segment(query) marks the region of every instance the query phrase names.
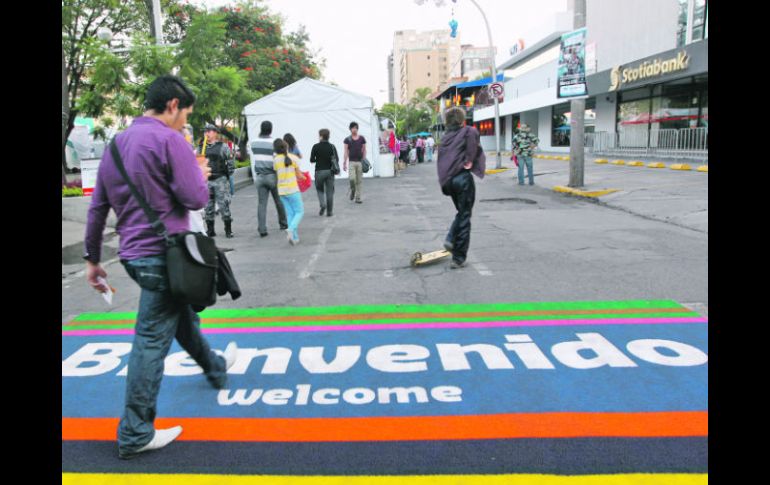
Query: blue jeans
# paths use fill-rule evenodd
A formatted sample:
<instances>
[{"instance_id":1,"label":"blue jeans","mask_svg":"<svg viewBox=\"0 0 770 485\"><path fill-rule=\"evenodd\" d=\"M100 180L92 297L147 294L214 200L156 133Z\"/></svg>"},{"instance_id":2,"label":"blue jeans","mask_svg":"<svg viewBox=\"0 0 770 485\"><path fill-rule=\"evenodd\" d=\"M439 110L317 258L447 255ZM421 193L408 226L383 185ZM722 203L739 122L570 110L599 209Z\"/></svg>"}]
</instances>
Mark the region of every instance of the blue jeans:
<instances>
[{"instance_id":1,"label":"blue jeans","mask_svg":"<svg viewBox=\"0 0 770 485\"><path fill-rule=\"evenodd\" d=\"M128 275L138 283L141 291L133 344L129 360L126 384L125 409L118 428L119 455L130 455L151 441L154 436L154 422L156 415L157 400L164 369L164 361L175 338L183 348L203 370L209 382L216 388L224 387L227 382L225 359L213 352L201 333L199 317L189 305L179 303L172 299L169 289L165 256L157 256L122 261Z\"/></svg>"},{"instance_id":2,"label":"blue jeans","mask_svg":"<svg viewBox=\"0 0 770 485\"><path fill-rule=\"evenodd\" d=\"M520 185L524 185L524 165L526 164L529 180L529 184L534 185L533 162L531 156L518 155L518 182Z\"/></svg>"},{"instance_id":3,"label":"blue jeans","mask_svg":"<svg viewBox=\"0 0 770 485\"><path fill-rule=\"evenodd\" d=\"M299 239L298 232L298 226L304 214L304 210L301 192L294 192L296 193L281 196L281 200L284 206L286 212L286 216L288 224L288 228L292 233L294 239Z\"/></svg>"}]
</instances>

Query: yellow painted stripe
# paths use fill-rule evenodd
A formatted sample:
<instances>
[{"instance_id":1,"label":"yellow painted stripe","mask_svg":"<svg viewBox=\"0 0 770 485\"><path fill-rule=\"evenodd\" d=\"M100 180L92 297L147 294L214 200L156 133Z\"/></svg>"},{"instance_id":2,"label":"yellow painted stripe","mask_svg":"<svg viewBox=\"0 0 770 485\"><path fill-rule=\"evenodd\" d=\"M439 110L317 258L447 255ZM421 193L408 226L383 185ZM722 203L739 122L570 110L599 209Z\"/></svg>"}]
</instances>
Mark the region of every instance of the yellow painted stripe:
<instances>
[{"instance_id":1,"label":"yellow painted stripe","mask_svg":"<svg viewBox=\"0 0 770 485\"><path fill-rule=\"evenodd\" d=\"M660 162L654 162L647 165L650 168L666 168L666 166L664 163Z\"/></svg>"},{"instance_id":2,"label":"yellow painted stripe","mask_svg":"<svg viewBox=\"0 0 770 485\"><path fill-rule=\"evenodd\" d=\"M708 166L706 165L702 165L696 169L698 170L696 171L703 172L708 172Z\"/></svg>"},{"instance_id":3,"label":"yellow painted stripe","mask_svg":"<svg viewBox=\"0 0 770 485\"><path fill-rule=\"evenodd\" d=\"M557 192L570 194L584 197L595 198L612 193L616 192L620 189L609 189L594 191L585 191L568 187L562 186L554 186L553 190Z\"/></svg>"},{"instance_id":4,"label":"yellow painted stripe","mask_svg":"<svg viewBox=\"0 0 770 485\"><path fill-rule=\"evenodd\" d=\"M708 485L708 474L623 474L601 475L576 475L572 476L528 474L480 475L438 475L416 476L277 476L265 475L253 476L231 475L163 474L90 474L62 473L62 485L153 485L157 484L174 485L444 485L448 484L479 485Z\"/></svg>"},{"instance_id":5,"label":"yellow painted stripe","mask_svg":"<svg viewBox=\"0 0 770 485\"><path fill-rule=\"evenodd\" d=\"M607 164L608 162L608 160L606 159L597 159L596 158L595 163L600 164Z\"/></svg>"},{"instance_id":6,"label":"yellow painted stripe","mask_svg":"<svg viewBox=\"0 0 770 485\"><path fill-rule=\"evenodd\" d=\"M609 163L617 165L625 165L625 161L623 160L615 160Z\"/></svg>"},{"instance_id":7,"label":"yellow painted stripe","mask_svg":"<svg viewBox=\"0 0 770 485\"><path fill-rule=\"evenodd\" d=\"M691 170L691 166L687 164L674 164L669 167L670 169L675 170L681 170L686 171Z\"/></svg>"},{"instance_id":8,"label":"yellow painted stripe","mask_svg":"<svg viewBox=\"0 0 770 485\"><path fill-rule=\"evenodd\" d=\"M626 164L629 166L641 167L644 166L644 163L640 161L631 161Z\"/></svg>"}]
</instances>

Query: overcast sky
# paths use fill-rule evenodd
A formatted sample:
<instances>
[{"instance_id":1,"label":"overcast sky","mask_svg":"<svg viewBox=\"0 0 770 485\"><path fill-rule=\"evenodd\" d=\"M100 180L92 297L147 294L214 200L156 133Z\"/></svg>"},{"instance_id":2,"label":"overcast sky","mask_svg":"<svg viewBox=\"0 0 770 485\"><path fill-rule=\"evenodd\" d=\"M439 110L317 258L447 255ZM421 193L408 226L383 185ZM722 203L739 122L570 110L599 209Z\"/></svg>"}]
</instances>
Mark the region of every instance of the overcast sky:
<instances>
[{"instance_id":1,"label":"overcast sky","mask_svg":"<svg viewBox=\"0 0 770 485\"><path fill-rule=\"evenodd\" d=\"M272 12L282 14L288 31L294 31L303 24L309 34L311 49L319 51L319 57L327 59L322 81L333 81L345 89L372 97L379 108L386 101L388 84L387 58L392 49L394 31L414 29L420 31L447 29L452 16L452 6L458 25L458 36L462 44L470 44L481 47L488 45L487 31L481 14L469 0L458 0L456 4L446 0L444 7L436 7L433 0L428 0L420 7L412 0L265 0ZM521 38L526 46L530 46L553 31L556 12L565 12L568 0L476 0L487 15L497 53L497 65L510 57L509 49ZM212 8L231 3L224 0L200 0L193 2Z\"/></svg>"}]
</instances>

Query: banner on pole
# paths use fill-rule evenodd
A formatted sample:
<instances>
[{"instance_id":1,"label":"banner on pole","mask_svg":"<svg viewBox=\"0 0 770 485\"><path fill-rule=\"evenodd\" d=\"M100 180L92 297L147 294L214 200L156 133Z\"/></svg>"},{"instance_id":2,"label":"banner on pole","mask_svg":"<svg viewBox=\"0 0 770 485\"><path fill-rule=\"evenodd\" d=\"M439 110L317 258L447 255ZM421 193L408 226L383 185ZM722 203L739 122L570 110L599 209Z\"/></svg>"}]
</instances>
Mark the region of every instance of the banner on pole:
<instances>
[{"instance_id":1,"label":"banner on pole","mask_svg":"<svg viewBox=\"0 0 770 485\"><path fill-rule=\"evenodd\" d=\"M587 91L585 61L585 52L587 29L583 28L562 35L561 40L560 52L557 75L557 98L563 98L578 97L587 95Z\"/></svg>"}]
</instances>

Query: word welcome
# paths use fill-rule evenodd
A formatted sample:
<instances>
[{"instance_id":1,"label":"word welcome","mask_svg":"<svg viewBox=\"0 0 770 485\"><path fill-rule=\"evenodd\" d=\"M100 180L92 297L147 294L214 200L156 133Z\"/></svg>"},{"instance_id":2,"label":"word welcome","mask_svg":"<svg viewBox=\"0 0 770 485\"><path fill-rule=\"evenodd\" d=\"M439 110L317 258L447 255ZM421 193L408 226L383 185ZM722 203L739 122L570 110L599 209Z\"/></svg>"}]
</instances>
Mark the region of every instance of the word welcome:
<instances>
[{"instance_id":1,"label":"word welcome","mask_svg":"<svg viewBox=\"0 0 770 485\"><path fill-rule=\"evenodd\" d=\"M504 335L505 343L500 346L482 343L463 345L455 343L436 343L435 347L443 371L463 371L473 369L468 355L476 355L474 362L480 359L488 370L510 370L516 368L510 358L513 354L526 369L555 370L555 364L527 334ZM549 349L553 358L565 367L584 370L606 367L631 368L640 365L599 333L576 333L577 340L557 343ZM62 377L85 377L102 375L113 371L123 364L123 359L131 352L131 344L123 342L87 343L62 362ZM657 339L635 339L624 345L627 353L643 362L664 366L687 367L704 365L709 357L697 347L671 340ZM411 373L428 371L428 359L431 355L430 348L421 345L395 344L373 347L367 351L364 360L371 369L386 373ZM339 374L347 372L359 363L362 357L362 346L337 346L334 356L327 360L325 347L300 347L296 364L310 374ZM293 350L285 347L239 348L235 365L228 370L228 374L243 375L249 371L254 360L263 358L260 374L287 374L294 355ZM203 370L184 352L177 352L166 357L164 373L169 376L185 376L201 374ZM127 365L116 375L127 376Z\"/></svg>"},{"instance_id":2,"label":"word welcome","mask_svg":"<svg viewBox=\"0 0 770 485\"><path fill-rule=\"evenodd\" d=\"M231 394L231 390L220 390L218 394L218 404L222 406L238 405L243 406L250 406L255 404L259 401L267 405L277 406L289 404L292 399L291 404L299 406L307 405L311 402L320 405L334 405L340 403L340 396L345 403L356 405L372 404L376 399L378 404L390 404L393 398L400 404L411 404L413 398L416 403L429 403L428 391L424 387L416 386L407 388L401 387L371 389L362 387L352 388L342 391L337 388L324 388L315 390L311 393L312 386L308 384L300 384L296 387L297 393L290 389L274 389L268 390L254 389L250 392L246 389L237 389ZM454 386L436 386L431 389L430 395L436 402L458 402L462 400L462 389Z\"/></svg>"}]
</instances>

